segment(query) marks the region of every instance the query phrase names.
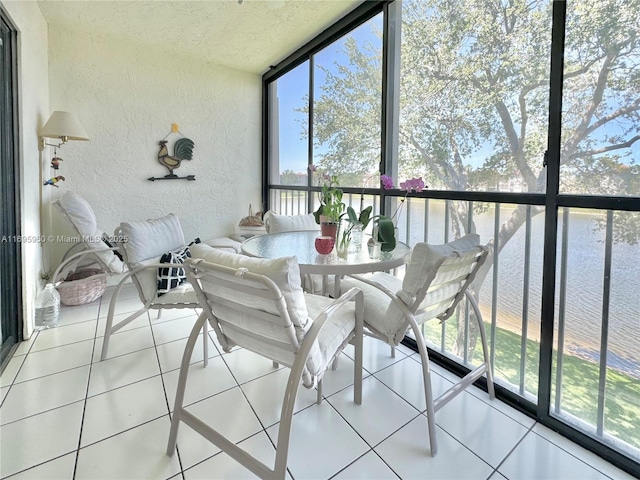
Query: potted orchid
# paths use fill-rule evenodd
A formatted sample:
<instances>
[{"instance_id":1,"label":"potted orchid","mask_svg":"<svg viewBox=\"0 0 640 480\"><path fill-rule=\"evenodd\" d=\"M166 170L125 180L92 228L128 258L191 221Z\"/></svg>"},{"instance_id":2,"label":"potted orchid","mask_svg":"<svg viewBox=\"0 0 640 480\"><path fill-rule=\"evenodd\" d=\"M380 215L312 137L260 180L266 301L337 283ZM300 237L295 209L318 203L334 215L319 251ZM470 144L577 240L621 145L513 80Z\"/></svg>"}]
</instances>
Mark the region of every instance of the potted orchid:
<instances>
[{"instance_id":1,"label":"potted orchid","mask_svg":"<svg viewBox=\"0 0 640 480\"><path fill-rule=\"evenodd\" d=\"M381 251L390 251L394 249L396 245L396 241L395 234L396 224L403 206L409 193L414 192L421 192L426 188L423 179L420 177L407 180L399 185L400 189L406 192L404 196L400 199L400 203L391 217L381 215L376 219L376 223L374 228L375 232L372 238L374 242L376 241L381 242ZM380 179L385 190L390 190L394 188L394 182L391 176L386 175L382 175Z\"/></svg>"}]
</instances>

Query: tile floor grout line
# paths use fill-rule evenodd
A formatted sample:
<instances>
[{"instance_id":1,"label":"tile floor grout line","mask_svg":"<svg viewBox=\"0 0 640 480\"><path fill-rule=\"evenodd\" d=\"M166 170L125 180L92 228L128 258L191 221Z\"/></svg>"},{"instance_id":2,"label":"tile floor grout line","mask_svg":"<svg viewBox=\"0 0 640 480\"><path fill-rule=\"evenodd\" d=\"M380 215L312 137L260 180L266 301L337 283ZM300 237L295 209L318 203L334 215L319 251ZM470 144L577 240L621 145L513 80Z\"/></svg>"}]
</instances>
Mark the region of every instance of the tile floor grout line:
<instances>
[{"instance_id":1,"label":"tile floor grout line","mask_svg":"<svg viewBox=\"0 0 640 480\"><path fill-rule=\"evenodd\" d=\"M345 422L364 442L370 448L368 450L333 475L329 478L333 478L363 457L368 453L373 452L398 478L402 478L395 471L375 450L375 446L371 445L349 421L340 412L328 399L340 392L335 392L335 393L324 399ZM412 418L408 423L403 425L382 440L375 445L380 445L380 444L416 418L419 416L417 416ZM354 382L347 387L348 388L354 386ZM386 388L390 388L384 384L383 384ZM339 391L345 390L343 389Z\"/></svg>"},{"instance_id":2,"label":"tile floor grout line","mask_svg":"<svg viewBox=\"0 0 640 480\"><path fill-rule=\"evenodd\" d=\"M98 322L96 322L94 333L93 346L90 357L89 371L87 377L87 382L85 390L85 396L83 402L83 406L80 425L80 429L78 437L75 459L71 480L75 480L76 476L81 446L82 435L86 413L87 403L89 396L89 391L91 379L91 375L93 366L93 356L95 352L97 341ZM98 316L100 311L101 306L98 309Z\"/></svg>"},{"instance_id":3,"label":"tile floor grout line","mask_svg":"<svg viewBox=\"0 0 640 480\"><path fill-rule=\"evenodd\" d=\"M7 478L16 476L39 466L46 464L63 457L68 456L75 452L75 459L73 469L73 479L75 479L77 474L77 468L79 464L79 455L82 449L99 443L135 429L141 426L158 420L165 415L158 417L122 431L110 436L92 443L81 448L80 446L82 437L85 427L84 423L87 410L88 399L119 389L125 386L129 386L152 378L156 375L130 383L126 385L120 386L114 389L105 391L90 397L89 394L89 388L92 374L98 374L92 371L93 365L99 363L93 361L93 355L98 344L98 323L96 323L96 333L93 339L93 348L86 381L86 385L84 399L80 399L75 402L70 402L39 413L43 413L50 412L59 408L64 408L74 403L83 401L82 417L80 421L80 429L77 448L35 465L31 465L27 468L11 474ZM473 398L481 401L483 407L488 406L493 409L502 414L509 419L526 428L526 432L522 436L509 451L506 455L500 462L496 468L492 468L492 471L488 478L498 478L502 473L498 471L511 456L514 452L525 440L531 432L536 435L536 439L548 441L553 449L557 449L596 471L600 474L610 477L602 472L600 468L591 464L588 460L584 459L579 456L580 452L576 450L575 454L561 445L561 442L557 442L545 436L544 433L537 433L534 429L537 423L534 420L533 425L528 427L506 413L495 407L497 399L492 402L488 402L469 391L464 392L469 393ZM341 468L337 473L333 474L328 478L333 478L350 467L355 464L370 452L373 451L376 456L392 471L394 475L399 476L391 466L385 462L376 450L384 442L394 435L400 430L421 416L425 416L425 411L421 412L409 402L398 392L392 388L379 378L377 376L378 372L382 372L408 358L412 358L413 361L417 361L411 356L405 354L405 358L399 360L375 372L371 372L366 378L373 375L374 381L378 381L383 385L412 406L414 410L418 411L418 414L405 424L393 432L368 450L358 456L346 466ZM278 370L274 370L247 381L242 384L238 383L237 379L229 367L225 354L220 354L220 350L218 349L219 356L221 357L225 366L230 373L236 384L236 385L227 389L205 398L192 403L197 403L222 393L238 386L248 404L253 411L260 425L263 429L235 443L240 443L251 438L263 433L267 434L267 437L272 446L275 447L271 438L266 432L266 428L270 428L274 425L277 425L278 421L269 427L265 428L263 422L258 418L254 407L245 394L242 386L271 374L275 374ZM70 368L31 379L16 383L16 380L25 367L25 362L28 358L32 358L34 354L51 349L46 349L35 352L32 351L36 338L34 338L34 344L31 345L22 356L23 358L16 369L14 379L7 385L7 389L1 405L6 405L6 400L10 392L15 386L34 380L39 380L46 377L72 371L77 369L86 367L86 365L81 365ZM323 395L323 400L329 403L329 407L334 409L339 416L362 439L366 446L370 445L355 428L348 422L346 418L342 416L335 406L331 403L331 399L335 397L345 390L353 387L353 383L352 383L326 396ZM161 381L163 386L163 392L165 399L165 404L169 413L168 417L171 421L171 415L167 390L164 379L164 375L179 369L170 370L164 373L160 368ZM484 463L488 463L478 455L472 451L460 440L446 430L439 424L437 424L438 428L444 431L444 433L452 438ZM152 324L149 316L150 325L152 328L153 347L155 348L156 359L159 365L160 353L155 342L155 336L153 332L153 326L158 324ZM219 452L191 466L188 470L224 452ZM186 478L185 471L183 470L181 461L179 461L180 474L182 479ZM73 345L83 341L79 341L50 348L60 348ZM304 411L315 405L315 402L293 414L296 415ZM135 354L146 349L142 349L112 358L122 357L131 354ZM448 378L437 372L431 372L448 382ZM287 472L290 477L295 480L288 467ZM176 473L169 478L178 478ZM7 425L13 424L15 420L6 424ZM32 418L35 414L24 418ZM193 362L192 365L200 362ZM170 321L180 319L171 319ZM569 447L569 443L565 446ZM614 467L615 465L608 463ZM69 462L72 460L69 457ZM215 344L215 340L212 340Z\"/></svg>"},{"instance_id":4,"label":"tile floor grout line","mask_svg":"<svg viewBox=\"0 0 640 480\"><path fill-rule=\"evenodd\" d=\"M595 466L589 463L585 460L577 456L560 445L548 438L532 430L540 422L536 422L531 428L531 433L542 439L547 441L557 448L563 451L575 459L583 463L599 473L603 475L608 478L612 478L610 476L603 472ZM609 462L606 462L610 465L614 465ZM574 444L581 448L578 444ZM543 427L545 425L539 424ZM607 461L603 459L605 462Z\"/></svg>"},{"instance_id":5,"label":"tile floor grout line","mask_svg":"<svg viewBox=\"0 0 640 480\"><path fill-rule=\"evenodd\" d=\"M528 428L526 432L515 444L498 464L495 468L495 472L499 473L500 475L505 476L500 472L498 471L499 469L517 448L532 431L537 422L535 422L532 426Z\"/></svg>"},{"instance_id":6,"label":"tile floor grout line","mask_svg":"<svg viewBox=\"0 0 640 480\"><path fill-rule=\"evenodd\" d=\"M86 342L93 340L97 337L91 337L85 339L74 341L71 342L58 345L54 345L50 347L30 352L30 354L37 354L43 352L47 352L53 350L57 348L60 348L72 345L76 345L81 343Z\"/></svg>"},{"instance_id":7,"label":"tile floor grout line","mask_svg":"<svg viewBox=\"0 0 640 480\"><path fill-rule=\"evenodd\" d=\"M0 425L0 427L6 427L21 421L32 418L45 413L51 412L60 408L63 408L74 404L83 401L81 397L80 399L65 403L52 408L47 409L42 411L25 416ZM83 367L78 367L81 368Z\"/></svg>"}]
</instances>

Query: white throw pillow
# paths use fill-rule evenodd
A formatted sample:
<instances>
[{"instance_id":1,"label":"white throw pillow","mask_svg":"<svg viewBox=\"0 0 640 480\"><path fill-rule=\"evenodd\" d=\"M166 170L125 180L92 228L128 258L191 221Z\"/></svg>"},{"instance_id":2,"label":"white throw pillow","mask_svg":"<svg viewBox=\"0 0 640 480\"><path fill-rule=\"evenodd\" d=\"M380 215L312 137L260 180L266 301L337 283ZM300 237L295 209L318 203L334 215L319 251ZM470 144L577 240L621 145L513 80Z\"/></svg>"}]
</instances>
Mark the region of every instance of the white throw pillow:
<instances>
[{"instance_id":1,"label":"white throw pillow","mask_svg":"<svg viewBox=\"0 0 640 480\"><path fill-rule=\"evenodd\" d=\"M172 213L167 216L140 222L122 222L120 225L129 262L134 263L138 263L151 258L157 259L166 252L176 250L185 245L185 238L179 221L177 216Z\"/></svg>"}]
</instances>

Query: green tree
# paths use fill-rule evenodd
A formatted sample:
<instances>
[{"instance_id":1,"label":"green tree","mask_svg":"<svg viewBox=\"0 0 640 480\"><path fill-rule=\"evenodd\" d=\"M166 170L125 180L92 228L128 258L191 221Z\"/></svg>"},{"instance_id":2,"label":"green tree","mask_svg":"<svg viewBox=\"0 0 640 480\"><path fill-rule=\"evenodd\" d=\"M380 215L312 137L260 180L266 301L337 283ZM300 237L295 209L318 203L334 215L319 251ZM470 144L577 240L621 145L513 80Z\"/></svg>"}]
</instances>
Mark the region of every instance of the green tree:
<instances>
[{"instance_id":1,"label":"green tree","mask_svg":"<svg viewBox=\"0 0 640 480\"><path fill-rule=\"evenodd\" d=\"M539 0L465 0L457 3L438 0L404 0L402 14L399 163L401 176L423 175L432 187L456 190L487 190L501 178L519 178L526 192L544 192L546 176L543 158L547 142L548 102L551 28L551 2ZM625 1L624 6L614 0L572 2L568 8L564 73L561 190L568 193L639 195L639 172L630 148L640 139L640 43L637 20L640 16L640 0ZM346 42L343 49L350 63L326 70L327 76L313 110L317 145L326 151L322 158L336 173L362 170L380 154L373 139L380 134L380 88L371 80L381 64L381 50L360 46L355 40ZM502 224L498 236L489 242L491 255L495 241L499 253L525 222L525 206L516 208ZM624 222L614 222L617 240L635 243L640 235L640 214L626 214ZM455 235L462 235L468 227L468 203L450 201L450 212ZM476 292L492 265L491 257L476 282ZM480 168L473 168L471 159L486 151ZM458 335L455 352L463 352L463 335ZM473 336L469 343L472 355L475 342ZM533 208L534 215L543 209ZM368 125L363 135L362 124Z\"/></svg>"},{"instance_id":2,"label":"green tree","mask_svg":"<svg viewBox=\"0 0 640 480\"><path fill-rule=\"evenodd\" d=\"M280 180L281 184L286 185L306 185L306 175L302 175L297 173L290 169L285 169L280 174Z\"/></svg>"}]
</instances>

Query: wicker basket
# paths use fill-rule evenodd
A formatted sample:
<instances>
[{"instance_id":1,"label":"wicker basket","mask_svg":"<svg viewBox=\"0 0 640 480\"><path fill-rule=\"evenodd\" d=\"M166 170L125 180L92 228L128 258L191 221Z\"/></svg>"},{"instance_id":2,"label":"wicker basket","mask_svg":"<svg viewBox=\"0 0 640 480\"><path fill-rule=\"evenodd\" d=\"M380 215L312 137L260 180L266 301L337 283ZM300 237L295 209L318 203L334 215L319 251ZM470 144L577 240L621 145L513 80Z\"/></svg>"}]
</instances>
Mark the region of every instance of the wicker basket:
<instances>
[{"instance_id":1,"label":"wicker basket","mask_svg":"<svg viewBox=\"0 0 640 480\"><path fill-rule=\"evenodd\" d=\"M61 283L57 287L62 304L71 306L87 304L101 297L106 289L107 281L105 276L101 270L95 269L86 269L74 273L70 275Z\"/></svg>"}]
</instances>

